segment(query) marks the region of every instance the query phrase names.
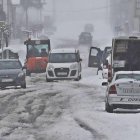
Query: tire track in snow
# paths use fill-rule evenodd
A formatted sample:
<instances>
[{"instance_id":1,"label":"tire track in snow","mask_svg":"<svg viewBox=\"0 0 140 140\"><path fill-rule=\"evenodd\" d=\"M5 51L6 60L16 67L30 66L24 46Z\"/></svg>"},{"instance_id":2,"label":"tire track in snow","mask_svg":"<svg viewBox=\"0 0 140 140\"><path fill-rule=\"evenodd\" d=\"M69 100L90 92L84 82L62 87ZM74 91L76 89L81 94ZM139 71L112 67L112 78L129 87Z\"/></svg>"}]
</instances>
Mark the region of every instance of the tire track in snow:
<instances>
[{"instance_id":1,"label":"tire track in snow","mask_svg":"<svg viewBox=\"0 0 140 140\"><path fill-rule=\"evenodd\" d=\"M92 135L93 136L93 140L107 140L107 137L106 136L99 133L88 124L80 119L78 118L74 118L74 119L79 126L85 130L90 132Z\"/></svg>"}]
</instances>

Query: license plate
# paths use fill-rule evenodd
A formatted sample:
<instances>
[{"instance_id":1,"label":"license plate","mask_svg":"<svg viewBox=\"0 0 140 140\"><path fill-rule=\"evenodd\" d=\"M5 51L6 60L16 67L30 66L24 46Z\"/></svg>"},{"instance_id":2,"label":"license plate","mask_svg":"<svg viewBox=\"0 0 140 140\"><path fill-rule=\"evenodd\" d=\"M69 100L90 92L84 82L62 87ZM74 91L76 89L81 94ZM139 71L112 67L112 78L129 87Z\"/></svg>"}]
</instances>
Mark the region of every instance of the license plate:
<instances>
[{"instance_id":1,"label":"license plate","mask_svg":"<svg viewBox=\"0 0 140 140\"><path fill-rule=\"evenodd\" d=\"M123 89L123 92L126 93L133 93L134 89L133 91L133 88L128 88L130 89Z\"/></svg>"},{"instance_id":2,"label":"license plate","mask_svg":"<svg viewBox=\"0 0 140 140\"><path fill-rule=\"evenodd\" d=\"M128 98L128 102L140 102L140 98Z\"/></svg>"},{"instance_id":3,"label":"license plate","mask_svg":"<svg viewBox=\"0 0 140 140\"><path fill-rule=\"evenodd\" d=\"M13 79L2 79L2 82L13 82Z\"/></svg>"},{"instance_id":4,"label":"license plate","mask_svg":"<svg viewBox=\"0 0 140 140\"><path fill-rule=\"evenodd\" d=\"M126 93L140 93L140 89L135 89L131 88L129 89L123 89L123 92Z\"/></svg>"},{"instance_id":5,"label":"license plate","mask_svg":"<svg viewBox=\"0 0 140 140\"><path fill-rule=\"evenodd\" d=\"M61 76L66 75L67 75L67 72L58 72L57 75Z\"/></svg>"}]
</instances>

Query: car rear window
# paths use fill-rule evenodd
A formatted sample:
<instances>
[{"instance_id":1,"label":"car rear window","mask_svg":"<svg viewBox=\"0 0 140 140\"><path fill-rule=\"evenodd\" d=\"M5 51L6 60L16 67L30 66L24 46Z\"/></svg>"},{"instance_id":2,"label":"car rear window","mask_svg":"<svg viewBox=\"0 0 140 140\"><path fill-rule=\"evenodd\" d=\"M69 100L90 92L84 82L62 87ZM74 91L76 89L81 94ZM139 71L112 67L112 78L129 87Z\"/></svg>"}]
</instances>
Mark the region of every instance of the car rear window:
<instances>
[{"instance_id":1,"label":"car rear window","mask_svg":"<svg viewBox=\"0 0 140 140\"><path fill-rule=\"evenodd\" d=\"M22 68L22 66L20 62L18 61L0 61L0 68L1 70L8 69L18 69Z\"/></svg>"},{"instance_id":2,"label":"car rear window","mask_svg":"<svg viewBox=\"0 0 140 140\"><path fill-rule=\"evenodd\" d=\"M140 74L120 74L116 75L116 80L121 79L125 79L123 78L128 79L132 78L130 79L140 80Z\"/></svg>"}]
</instances>

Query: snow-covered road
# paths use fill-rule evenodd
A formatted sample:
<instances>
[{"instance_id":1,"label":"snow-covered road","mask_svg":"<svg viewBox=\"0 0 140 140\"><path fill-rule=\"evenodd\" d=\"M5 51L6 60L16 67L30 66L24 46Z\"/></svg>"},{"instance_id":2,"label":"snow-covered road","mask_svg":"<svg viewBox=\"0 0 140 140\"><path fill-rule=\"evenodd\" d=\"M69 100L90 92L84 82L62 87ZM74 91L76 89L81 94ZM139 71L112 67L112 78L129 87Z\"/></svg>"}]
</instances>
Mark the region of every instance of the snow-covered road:
<instances>
[{"instance_id":1,"label":"snow-covered road","mask_svg":"<svg viewBox=\"0 0 140 140\"><path fill-rule=\"evenodd\" d=\"M105 92L106 88L101 86L102 79L101 74L96 75L96 69L90 68L87 67L87 61L89 48L84 46L78 46L81 52L81 56L83 60L82 64L83 68L82 75L82 80L78 82L74 81L59 81L47 83L45 81L45 74L32 74L32 76L27 78L27 89L13 88L9 88L0 91L0 140L86 140L139 140L140 136L139 132L140 128L139 121L140 123L140 112L126 112L118 111L112 114L105 112L104 107L104 102Z\"/></svg>"}]
</instances>

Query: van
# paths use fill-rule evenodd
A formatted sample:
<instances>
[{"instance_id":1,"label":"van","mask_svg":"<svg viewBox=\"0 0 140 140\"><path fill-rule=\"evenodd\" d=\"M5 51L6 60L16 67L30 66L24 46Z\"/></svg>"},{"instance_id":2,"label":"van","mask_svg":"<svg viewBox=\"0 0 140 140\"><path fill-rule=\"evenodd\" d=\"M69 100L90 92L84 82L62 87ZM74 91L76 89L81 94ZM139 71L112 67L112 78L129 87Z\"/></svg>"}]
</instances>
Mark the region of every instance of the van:
<instances>
[{"instance_id":1,"label":"van","mask_svg":"<svg viewBox=\"0 0 140 140\"><path fill-rule=\"evenodd\" d=\"M64 48L60 49L54 49L50 51L49 56L48 64L46 70L46 81L49 82L50 82L54 80L59 80L72 79L78 81L81 79L81 69L82 71L81 63L82 59L80 57L80 53L78 49L70 48Z\"/></svg>"}]
</instances>

